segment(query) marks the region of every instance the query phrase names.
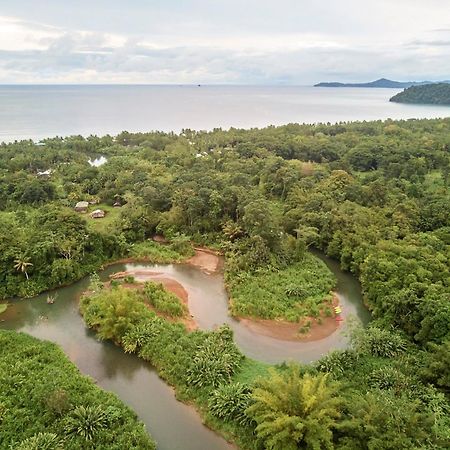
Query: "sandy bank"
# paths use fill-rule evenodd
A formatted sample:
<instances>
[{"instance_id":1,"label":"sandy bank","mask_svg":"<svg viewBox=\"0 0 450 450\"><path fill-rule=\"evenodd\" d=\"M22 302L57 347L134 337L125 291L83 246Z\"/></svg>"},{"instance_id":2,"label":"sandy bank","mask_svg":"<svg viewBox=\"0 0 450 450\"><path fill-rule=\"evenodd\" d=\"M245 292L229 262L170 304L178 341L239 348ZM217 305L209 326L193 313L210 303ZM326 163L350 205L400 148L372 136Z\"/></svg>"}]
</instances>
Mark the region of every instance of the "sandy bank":
<instances>
[{"instance_id":1,"label":"sandy bank","mask_svg":"<svg viewBox=\"0 0 450 450\"><path fill-rule=\"evenodd\" d=\"M336 331L340 327L341 321L337 321L334 315L330 317L322 317L319 324L315 318L310 318L311 322L311 327L308 332L303 334L298 332L302 324L285 321L270 320L253 318L237 318L241 323L256 333L274 338L279 340L305 342L310 342L320 340L327 337ZM333 306L336 306L340 303L335 295L333 301Z\"/></svg>"}]
</instances>

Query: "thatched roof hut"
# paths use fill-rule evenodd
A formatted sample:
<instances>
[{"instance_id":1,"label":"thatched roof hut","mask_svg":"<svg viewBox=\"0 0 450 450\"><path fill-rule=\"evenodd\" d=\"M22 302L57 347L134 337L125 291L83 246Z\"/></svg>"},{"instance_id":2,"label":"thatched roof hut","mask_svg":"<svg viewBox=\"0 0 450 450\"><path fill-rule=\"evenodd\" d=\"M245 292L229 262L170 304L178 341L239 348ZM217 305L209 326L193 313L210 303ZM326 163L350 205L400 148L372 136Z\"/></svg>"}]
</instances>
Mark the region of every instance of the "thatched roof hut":
<instances>
[{"instance_id":1,"label":"thatched roof hut","mask_svg":"<svg viewBox=\"0 0 450 450\"><path fill-rule=\"evenodd\" d=\"M96 209L98 210L94 210L90 215L91 218L104 218L105 216L105 211L104 211L100 209Z\"/></svg>"},{"instance_id":2,"label":"thatched roof hut","mask_svg":"<svg viewBox=\"0 0 450 450\"><path fill-rule=\"evenodd\" d=\"M75 211L83 213L86 213L88 209L89 205L90 204L86 201L79 201L75 206Z\"/></svg>"}]
</instances>

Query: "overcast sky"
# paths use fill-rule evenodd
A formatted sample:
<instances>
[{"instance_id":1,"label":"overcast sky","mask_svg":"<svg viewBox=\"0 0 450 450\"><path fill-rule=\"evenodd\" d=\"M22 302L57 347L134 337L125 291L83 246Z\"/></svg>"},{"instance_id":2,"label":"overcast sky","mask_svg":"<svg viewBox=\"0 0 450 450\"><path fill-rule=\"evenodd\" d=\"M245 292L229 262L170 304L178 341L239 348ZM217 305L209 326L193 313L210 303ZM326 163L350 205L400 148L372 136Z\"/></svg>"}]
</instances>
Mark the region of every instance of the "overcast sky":
<instances>
[{"instance_id":1,"label":"overcast sky","mask_svg":"<svg viewBox=\"0 0 450 450\"><path fill-rule=\"evenodd\" d=\"M382 77L401 80L450 79L450 0L148 0L0 0L0 83L130 83L301 84L311 84L318 81L366 81Z\"/></svg>"}]
</instances>

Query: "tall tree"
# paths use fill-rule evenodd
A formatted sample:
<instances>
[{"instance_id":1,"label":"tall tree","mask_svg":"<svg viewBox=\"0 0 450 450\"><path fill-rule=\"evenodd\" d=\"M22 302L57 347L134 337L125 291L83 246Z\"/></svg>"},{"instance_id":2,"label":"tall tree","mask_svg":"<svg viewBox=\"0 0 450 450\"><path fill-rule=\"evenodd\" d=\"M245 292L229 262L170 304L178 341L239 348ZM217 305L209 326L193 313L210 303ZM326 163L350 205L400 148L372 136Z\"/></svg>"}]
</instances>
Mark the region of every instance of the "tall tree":
<instances>
[{"instance_id":1,"label":"tall tree","mask_svg":"<svg viewBox=\"0 0 450 450\"><path fill-rule=\"evenodd\" d=\"M33 266L33 265L28 257L20 257L14 260L14 268L19 272L21 272L25 274L27 280L29 279L28 270L29 267Z\"/></svg>"}]
</instances>

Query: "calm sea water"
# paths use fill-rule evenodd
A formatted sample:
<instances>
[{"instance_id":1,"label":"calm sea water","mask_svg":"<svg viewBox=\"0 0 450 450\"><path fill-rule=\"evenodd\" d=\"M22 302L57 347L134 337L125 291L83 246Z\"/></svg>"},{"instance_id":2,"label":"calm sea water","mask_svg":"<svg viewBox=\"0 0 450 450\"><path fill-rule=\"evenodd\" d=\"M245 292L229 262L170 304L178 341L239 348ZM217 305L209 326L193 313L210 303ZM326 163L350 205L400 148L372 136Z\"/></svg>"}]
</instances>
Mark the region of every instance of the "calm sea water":
<instances>
[{"instance_id":1,"label":"calm sea water","mask_svg":"<svg viewBox=\"0 0 450 450\"><path fill-rule=\"evenodd\" d=\"M124 130L133 131L146 131L155 130L180 132L183 128L207 130L219 127L227 129L231 127L245 128L292 123L334 122L356 120L450 117L450 107L394 104L387 100L399 90L392 89L235 86L110 86L100 85L96 86L0 86L0 141L11 141L17 139L39 139L50 136L116 134Z\"/></svg>"}]
</instances>

